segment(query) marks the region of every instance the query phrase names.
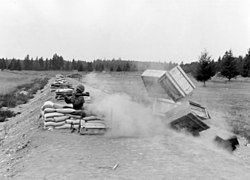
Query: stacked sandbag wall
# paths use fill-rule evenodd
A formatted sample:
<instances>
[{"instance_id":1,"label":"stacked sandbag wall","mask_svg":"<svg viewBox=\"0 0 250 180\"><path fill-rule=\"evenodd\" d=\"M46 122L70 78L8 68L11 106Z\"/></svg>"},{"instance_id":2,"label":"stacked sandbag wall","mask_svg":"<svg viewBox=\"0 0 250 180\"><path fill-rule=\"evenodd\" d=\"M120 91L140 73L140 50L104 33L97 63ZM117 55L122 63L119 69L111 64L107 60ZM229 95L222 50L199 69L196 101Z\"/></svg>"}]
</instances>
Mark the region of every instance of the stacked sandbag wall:
<instances>
[{"instance_id":1,"label":"stacked sandbag wall","mask_svg":"<svg viewBox=\"0 0 250 180\"><path fill-rule=\"evenodd\" d=\"M48 102L45 102L41 109L42 119L43 117L44 128L47 129L51 128L56 129L62 129L79 128L80 123L80 119L85 115L84 112L80 111L77 111L72 108L72 106L68 105L64 105L56 104L50 101L46 101Z\"/></svg>"},{"instance_id":2,"label":"stacked sandbag wall","mask_svg":"<svg viewBox=\"0 0 250 180\"><path fill-rule=\"evenodd\" d=\"M84 110L76 110L72 108L72 105L63 105L54 103L50 101L46 101L42 107L41 110L42 120L43 118L44 129L69 129L73 128L78 129L81 127L83 128L96 129L105 129L106 127L105 123L103 119L96 116L90 116L86 117L86 114Z\"/></svg>"},{"instance_id":3,"label":"stacked sandbag wall","mask_svg":"<svg viewBox=\"0 0 250 180\"><path fill-rule=\"evenodd\" d=\"M64 75L56 75L56 79L55 80L50 86L51 92L55 91L56 89L65 88L72 88L72 84L69 83L63 76Z\"/></svg>"}]
</instances>

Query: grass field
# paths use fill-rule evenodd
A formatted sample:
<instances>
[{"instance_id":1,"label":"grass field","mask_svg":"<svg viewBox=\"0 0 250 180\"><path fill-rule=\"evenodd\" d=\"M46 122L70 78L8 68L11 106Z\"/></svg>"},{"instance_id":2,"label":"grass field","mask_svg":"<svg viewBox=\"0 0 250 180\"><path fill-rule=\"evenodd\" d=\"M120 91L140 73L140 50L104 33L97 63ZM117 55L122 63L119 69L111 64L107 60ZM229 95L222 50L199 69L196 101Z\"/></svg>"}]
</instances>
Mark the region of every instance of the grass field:
<instances>
[{"instance_id":1,"label":"grass field","mask_svg":"<svg viewBox=\"0 0 250 180\"><path fill-rule=\"evenodd\" d=\"M200 84L196 83L198 86L193 95L193 98L204 105L209 109L214 112L221 113L228 124L233 128L232 131L238 133L247 137L250 139L250 120L249 122L250 114L249 108L250 104L250 84L248 81L234 80L230 82L220 81L211 81L207 83L207 87L204 87Z\"/></svg>"},{"instance_id":2,"label":"grass field","mask_svg":"<svg viewBox=\"0 0 250 180\"><path fill-rule=\"evenodd\" d=\"M33 79L47 77L52 77L59 73L66 74L67 74L67 72L49 71L43 72L45 71L11 71L3 70L5 71L0 71L0 94L4 94L15 89L18 85L27 84L25 83L30 83Z\"/></svg>"},{"instance_id":3,"label":"grass field","mask_svg":"<svg viewBox=\"0 0 250 180\"><path fill-rule=\"evenodd\" d=\"M0 71L0 90L0 94L3 94L8 93L8 92L13 90L19 85L31 82L32 80L38 77L43 76L41 73L30 72L26 72L10 71Z\"/></svg>"}]
</instances>

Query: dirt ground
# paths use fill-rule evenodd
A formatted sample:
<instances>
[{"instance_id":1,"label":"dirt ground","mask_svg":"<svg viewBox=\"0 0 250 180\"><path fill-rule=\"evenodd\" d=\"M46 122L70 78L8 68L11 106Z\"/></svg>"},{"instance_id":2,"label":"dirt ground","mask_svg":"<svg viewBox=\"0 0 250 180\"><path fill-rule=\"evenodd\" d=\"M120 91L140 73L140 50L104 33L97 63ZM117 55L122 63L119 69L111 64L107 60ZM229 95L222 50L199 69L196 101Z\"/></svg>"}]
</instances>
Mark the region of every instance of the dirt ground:
<instances>
[{"instance_id":1,"label":"dirt ground","mask_svg":"<svg viewBox=\"0 0 250 180\"><path fill-rule=\"evenodd\" d=\"M43 90L38 92L35 97L26 104L16 107L15 110L21 112L21 114L0 125L1 132L0 167L0 179L8 178L15 179L202 179L249 179L250 175L250 170L249 153L245 153L243 157L228 153L223 150L215 148L212 144L206 143L207 139L201 138L194 138L181 133L175 133L166 128L166 133L149 137L124 137L116 138L109 136L84 136L76 133L72 133L68 130L59 130L49 131L43 130L39 116L40 108L45 101L52 100L54 94L49 91L48 84ZM102 93L95 89L87 86L87 90L92 94ZM71 80L74 85L78 82Z\"/></svg>"}]
</instances>

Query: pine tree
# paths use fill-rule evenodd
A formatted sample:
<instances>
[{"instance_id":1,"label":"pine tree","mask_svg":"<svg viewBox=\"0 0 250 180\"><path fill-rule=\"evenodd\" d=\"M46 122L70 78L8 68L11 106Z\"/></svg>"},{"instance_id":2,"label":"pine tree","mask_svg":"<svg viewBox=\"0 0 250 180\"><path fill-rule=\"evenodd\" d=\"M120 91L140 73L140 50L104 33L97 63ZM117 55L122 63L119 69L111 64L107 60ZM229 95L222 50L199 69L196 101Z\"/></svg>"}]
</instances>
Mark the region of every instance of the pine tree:
<instances>
[{"instance_id":1,"label":"pine tree","mask_svg":"<svg viewBox=\"0 0 250 180\"><path fill-rule=\"evenodd\" d=\"M32 57L29 64L29 70L34 70L34 64L35 62Z\"/></svg>"},{"instance_id":2,"label":"pine tree","mask_svg":"<svg viewBox=\"0 0 250 180\"><path fill-rule=\"evenodd\" d=\"M30 59L29 55L26 55L25 59L24 57L23 65L23 69L26 70L31 70L30 63Z\"/></svg>"},{"instance_id":3,"label":"pine tree","mask_svg":"<svg viewBox=\"0 0 250 180\"><path fill-rule=\"evenodd\" d=\"M8 69L11 70L15 70L15 63L16 65L15 61L17 61L13 58L10 62L9 66L8 64Z\"/></svg>"},{"instance_id":4,"label":"pine tree","mask_svg":"<svg viewBox=\"0 0 250 180\"><path fill-rule=\"evenodd\" d=\"M129 62L127 62L124 67L123 70L124 71L130 71L130 66Z\"/></svg>"},{"instance_id":5,"label":"pine tree","mask_svg":"<svg viewBox=\"0 0 250 180\"><path fill-rule=\"evenodd\" d=\"M215 75L215 67L213 61L206 51L204 52L202 52L200 58L199 56L199 60L195 75L196 80L204 83L204 86L206 86L206 81L208 81L211 77Z\"/></svg>"},{"instance_id":6,"label":"pine tree","mask_svg":"<svg viewBox=\"0 0 250 180\"><path fill-rule=\"evenodd\" d=\"M78 71L80 71L80 72L84 70L83 65L81 62L78 66Z\"/></svg>"},{"instance_id":7,"label":"pine tree","mask_svg":"<svg viewBox=\"0 0 250 180\"><path fill-rule=\"evenodd\" d=\"M50 70L49 63L49 61L46 57L44 68L44 70Z\"/></svg>"},{"instance_id":8,"label":"pine tree","mask_svg":"<svg viewBox=\"0 0 250 180\"><path fill-rule=\"evenodd\" d=\"M21 71L22 69L20 60L17 60L15 65L15 69Z\"/></svg>"},{"instance_id":9,"label":"pine tree","mask_svg":"<svg viewBox=\"0 0 250 180\"><path fill-rule=\"evenodd\" d=\"M225 54L222 59L221 70L221 75L225 77L230 81L230 80L238 75L237 69L237 65L234 57L233 56L232 51L230 50L228 51L226 51Z\"/></svg>"},{"instance_id":10,"label":"pine tree","mask_svg":"<svg viewBox=\"0 0 250 180\"><path fill-rule=\"evenodd\" d=\"M93 71L92 63L90 62L88 62L87 65L87 70L89 71Z\"/></svg>"},{"instance_id":11,"label":"pine tree","mask_svg":"<svg viewBox=\"0 0 250 180\"><path fill-rule=\"evenodd\" d=\"M244 56L242 71L241 75L244 77L250 77L250 48L248 51L248 55L247 53L245 57Z\"/></svg>"},{"instance_id":12,"label":"pine tree","mask_svg":"<svg viewBox=\"0 0 250 180\"><path fill-rule=\"evenodd\" d=\"M66 61L64 64L64 70L68 71L71 70L71 66L70 68L71 64L69 61Z\"/></svg>"},{"instance_id":13,"label":"pine tree","mask_svg":"<svg viewBox=\"0 0 250 180\"><path fill-rule=\"evenodd\" d=\"M2 70L6 69L6 63L4 58L3 58L1 59L0 60L0 69Z\"/></svg>"},{"instance_id":14,"label":"pine tree","mask_svg":"<svg viewBox=\"0 0 250 180\"><path fill-rule=\"evenodd\" d=\"M44 70L44 62L43 57L40 57L38 61L39 61L39 70Z\"/></svg>"},{"instance_id":15,"label":"pine tree","mask_svg":"<svg viewBox=\"0 0 250 180\"><path fill-rule=\"evenodd\" d=\"M37 71L40 70L40 67L38 58L37 56L33 63L33 68L31 69Z\"/></svg>"},{"instance_id":16,"label":"pine tree","mask_svg":"<svg viewBox=\"0 0 250 180\"><path fill-rule=\"evenodd\" d=\"M120 68L119 64L116 71L118 72L122 71L121 66Z\"/></svg>"},{"instance_id":17,"label":"pine tree","mask_svg":"<svg viewBox=\"0 0 250 180\"><path fill-rule=\"evenodd\" d=\"M77 70L77 64L75 60L73 58L72 63L72 70Z\"/></svg>"}]
</instances>

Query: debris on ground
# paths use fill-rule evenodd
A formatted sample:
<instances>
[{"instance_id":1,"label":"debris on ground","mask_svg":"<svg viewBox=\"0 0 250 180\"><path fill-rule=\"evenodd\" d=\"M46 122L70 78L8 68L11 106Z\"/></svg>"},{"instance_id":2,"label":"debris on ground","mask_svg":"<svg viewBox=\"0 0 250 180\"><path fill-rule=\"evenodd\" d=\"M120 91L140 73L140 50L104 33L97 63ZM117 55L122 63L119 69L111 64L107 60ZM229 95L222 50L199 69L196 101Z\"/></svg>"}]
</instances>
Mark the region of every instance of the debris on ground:
<instances>
[{"instance_id":1,"label":"debris on ground","mask_svg":"<svg viewBox=\"0 0 250 180\"><path fill-rule=\"evenodd\" d=\"M15 149L16 152L24 149L32 142L29 140L28 141L22 144L19 144L16 150Z\"/></svg>"},{"instance_id":2,"label":"debris on ground","mask_svg":"<svg viewBox=\"0 0 250 180\"><path fill-rule=\"evenodd\" d=\"M97 168L102 169L107 169L116 170L119 166L118 162L117 164L116 164L113 166L100 166Z\"/></svg>"},{"instance_id":3,"label":"debris on ground","mask_svg":"<svg viewBox=\"0 0 250 180\"><path fill-rule=\"evenodd\" d=\"M225 140L222 138L218 136L216 136L214 140L218 146L219 146L225 149L230 151L234 151L238 148L239 144L238 138L235 136L232 137L226 140Z\"/></svg>"}]
</instances>

